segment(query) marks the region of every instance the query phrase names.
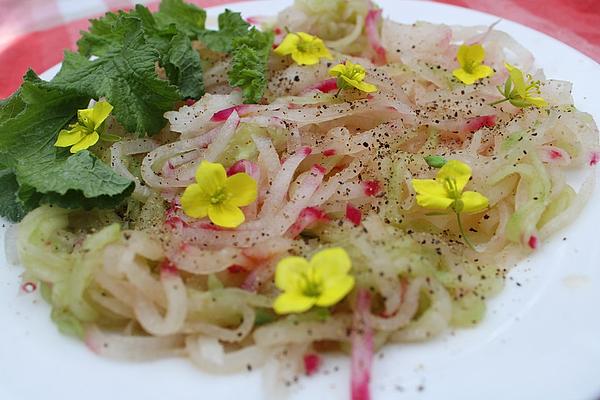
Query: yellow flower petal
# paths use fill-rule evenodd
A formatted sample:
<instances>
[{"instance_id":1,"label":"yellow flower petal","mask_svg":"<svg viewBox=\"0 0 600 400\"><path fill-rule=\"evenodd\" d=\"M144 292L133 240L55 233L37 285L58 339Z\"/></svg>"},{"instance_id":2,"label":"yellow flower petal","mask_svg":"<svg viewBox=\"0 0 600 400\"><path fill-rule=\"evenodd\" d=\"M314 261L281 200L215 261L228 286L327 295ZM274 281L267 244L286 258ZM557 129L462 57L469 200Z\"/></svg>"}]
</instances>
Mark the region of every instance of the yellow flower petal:
<instances>
[{"instance_id":1,"label":"yellow flower petal","mask_svg":"<svg viewBox=\"0 0 600 400\"><path fill-rule=\"evenodd\" d=\"M59 147L69 147L81 141L85 136L85 130L80 127L76 127L70 130L64 130L64 129L60 131L54 146Z\"/></svg>"},{"instance_id":2,"label":"yellow flower petal","mask_svg":"<svg viewBox=\"0 0 600 400\"><path fill-rule=\"evenodd\" d=\"M489 203L488 199L480 193L472 191L467 191L462 194L461 199L464 206L462 211L466 213L476 213L482 211L488 207Z\"/></svg>"},{"instance_id":3,"label":"yellow flower petal","mask_svg":"<svg viewBox=\"0 0 600 400\"><path fill-rule=\"evenodd\" d=\"M220 163L213 163L203 160L198 168L196 172L196 182L201 185L206 192L212 195L221 190L225 185L227 178L225 168Z\"/></svg>"},{"instance_id":4,"label":"yellow flower petal","mask_svg":"<svg viewBox=\"0 0 600 400\"><path fill-rule=\"evenodd\" d=\"M283 56L291 54L297 49L297 46L300 41L300 37L294 33L288 33L278 47L274 49L274 53L278 55Z\"/></svg>"},{"instance_id":5,"label":"yellow flower petal","mask_svg":"<svg viewBox=\"0 0 600 400\"><path fill-rule=\"evenodd\" d=\"M86 135L85 135L82 140L77 143L71 147L70 152L72 153L76 153L80 151L84 150L92 146L98 142L99 138L99 137L98 133L94 132L91 133Z\"/></svg>"},{"instance_id":6,"label":"yellow flower petal","mask_svg":"<svg viewBox=\"0 0 600 400\"><path fill-rule=\"evenodd\" d=\"M461 45L458 50L457 53L457 60L459 63L461 67L461 69L465 67L468 63L468 57L467 59L468 51L468 46L466 45Z\"/></svg>"},{"instance_id":7,"label":"yellow flower petal","mask_svg":"<svg viewBox=\"0 0 600 400\"><path fill-rule=\"evenodd\" d=\"M323 46L319 48L319 51L315 54L317 55L321 58L325 58L331 60L333 59L333 57L330 52L328 48L323 44ZM320 42L323 43L323 42L319 39Z\"/></svg>"},{"instance_id":8,"label":"yellow flower petal","mask_svg":"<svg viewBox=\"0 0 600 400\"><path fill-rule=\"evenodd\" d=\"M320 59L320 58L317 54L313 53L307 53L296 50L291 53L291 56L294 62L300 65L314 65L318 63Z\"/></svg>"},{"instance_id":9,"label":"yellow flower petal","mask_svg":"<svg viewBox=\"0 0 600 400\"><path fill-rule=\"evenodd\" d=\"M245 215L240 209L240 208L227 202L223 202L225 203L210 205L208 208L208 215L211 221L216 225L222 227L231 228L235 228L242 224L245 220Z\"/></svg>"},{"instance_id":10,"label":"yellow flower petal","mask_svg":"<svg viewBox=\"0 0 600 400\"><path fill-rule=\"evenodd\" d=\"M366 71L363 66L359 64L355 64L348 60L346 63L347 68L351 74L351 78L354 80L359 81L363 81L366 76Z\"/></svg>"},{"instance_id":11,"label":"yellow flower petal","mask_svg":"<svg viewBox=\"0 0 600 400\"><path fill-rule=\"evenodd\" d=\"M354 287L355 281L354 277L349 275L345 275L335 279L326 279L323 286L323 291L316 301L316 305L322 307L327 307L336 304L346 296L352 289Z\"/></svg>"},{"instance_id":12,"label":"yellow flower petal","mask_svg":"<svg viewBox=\"0 0 600 400\"><path fill-rule=\"evenodd\" d=\"M316 36L311 35L305 32L296 32L296 35L303 41L309 43L319 40Z\"/></svg>"},{"instance_id":13,"label":"yellow flower petal","mask_svg":"<svg viewBox=\"0 0 600 400\"><path fill-rule=\"evenodd\" d=\"M489 77L493 75L494 73L493 68L490 67L486 65L478 65L478 66L474 68L472 74L475 78L477 80Z\"/></svg>"},{"instance_id":14,"label":"yellow flower petal","mask_svg":"<svg viewBox=\"0 0 600 400\"><path fill-rule=\"evenodd\" d=\"M199 184L192 184L186 188L180 200L184 213L193 218L205 218L208 214L208 208L210 204L210 197Z\"/></svg>"},{"instance_id":15,"label":"yellow flower petal","mask_svg":"<svg viewBox=\"0 0 600 400\"><path fill-rule=\"evenodd\" d=\"M276 267L275 284L278 288L284 291L297 291L301 289L301 284L304 274L309 268L310 264L307 260L301 257L289 256L291 257L286 257L280 260Z\"/></svg>"},{"instance_id":16,"label":"yellow flower petal","mask_svg":"<svg viewBox=\"0 0 600 400\"><path fill-rule=\"evenodd\" d=\"M476 78L473 74L469 73L460 67L459 69L455 69L453 72L453 76L455 77L463 83L467 85L471 85L474 84L477 79Z\"/></svg>"},{"instance_id":17,"label":"yellow flower petal","mask_svg":"<svg viewBox=\"0 0 600 400\"><path fill-rule=\"evenodd\" d=\"M329 50L326 46L322 39L304 32L296 32L302 41L309 45L313 54L321 58L326 58L331 59L333 58Z\"/></svg>"},{"instance_id":18,"label":"yellow flower petal","mask_svg":"<svg viewBox=\"0 0 600 400\"><path fill-rule=\"evenodd\" d=\"M295 62L300 65L313 65L318 63L321 58L332 58L330 53L322 40L315 36L302 32L287 34L281 44L273 51L277 54L282 56L286 55L290 55Z\"/></svg>"},{"instance_id":19,"label":"yellow flower petal","mask_svg":"<svg viewBox=\"0 0 600 400\"><path fill-rule=\"evenodd\" d=\"M377 92L378 88L374 85L370 83L364 82L356 82L356 83L351 86L353 86L358 89L366 93L370 93Z\"/></svg>"},{"instance_id":20,"label":"yellow flower petal","mask_svg":"<svg viewBox=\"0 0 600 400\"><path fill-rule=\"evenodd\" d=\"M526 97L525 100L531 104L537 107L547 107L548 105L547 101L544 99L540 97Z\"/></svg>"},{"instance_id":21,"label":"yellow flower petal","mask_svg":"<svg viewBox=\"0 0 600 400\"><path fill-rule=\"evenodd\" d=\"M505 66L509 72L513 85L515 91L523 98L525 98L527 94L526 92L527 90L523 72L518 68L511 65L505 62Z\"/></svg>"},{"instance_id":22,"label":"yellow flower petal","mask_svg":"<svg viewBox=\"0 0 600 400\"><path fill-rule=\"evenodd\" d=\"M481 64L484 60L485 56L485 52L483 47L479 44L471 45L464 45L464 44L459 47L457 54L457 59L460 65L467 70L472 67Z\"/></svg>"},{"instance_id":23,"label":"yellow flower petal","mask_svg":"<svg viewBox=\"0 0 600 400\"><path fill-rule=\"evenodd\" d=\"M274 303L275 310L279 313L302 312L307 310L315 304L325 307L335 304L345 297L353 287L355 280L348 273L351 268L351 261L344 249L338 247L324 250L315 254L308 263L303 257L286 257L279 262L276 269L275 280L276 286L285 292Z\"/></svg>"},{"instance_id":24,"label":"yellow flower petal","mask_svg":"<svg viewBox=\"0 0 600 400\"><path fill-rule=\"evenodd\" d=\"M412 185L417 193L416 201L418 205L424 208L435 210L445 210L452 205L454 199L449 198L445 187L441 183L431 179L412 179Z\"/></svg>"},{"instance_id":25,"label":"yellow flower petal","mask_svg":"<svg viewBox=\"0 0 600 400\"><path fill-rule=\"evenodd\" d=\"M257 183L251 176L246 173L238 173L226 179L225 186L226 190L230 197L229 202L231 204L239 207L246 206L256 201L257 195Z\"/></svg>"},{"instance_id":26,"label":"yellow flower petal","mask_svg":"<svg viewBox=\"0 0 600 400\"><path fill-rule=\"evenodd\" d=\"M377 87L374 85L363 81L366 75L366 70L359 64L355 64L348 60L347 60L345 64L339 64L333 67L329 70L329 74L338 78L338 86L341 88L353 87L364 92L369 93L377 91Z\"/></svg>"},{"instance_id":27,"label":"yellow flower petal","mask_svg":"<svg viewBox=\"0 0 600 400\"><path fill-rule=\"evenodd\" d=\"M305 296L303 294L295 292L285 292L278 296L273 304L273 308L275 312L279 314L300 313L309 310L317 302L317 298Z\"/></svg>"},{"instance_id":28,"label":"yellow flower petal","mask_svg":"<svg viewBox=\"0 0 600 400\"><path fill-rule=\"evenodd\" d=\"M339 64L329 69L329 75L334 76L340 76L344 74L346 70L346 66L343 64Z\"/></svg>"},{"instance_id":29,"label":"yellow flower petal","mask_svg":"<svg viewBox=\"0 0 600 400\"><path fill-rule=\"evenodd\" d=\"M475 83L476 81L489 76L493 74L493 70L490 66L481 65L485 57L485 49L479 44L473 45L471 46L462 44L459 48L457 55L457 59L461 67L453 71L453 76L465 84L470 85Z\"/></svg>"},{"instance_id":30,"label":"yellow flower petal","mask_svg":"<svg viewBox=\"0 0 600 400\"><path fill-rule=\"evenodd\" d=\"M109 103L105 101L101 101L96 103L92 109L90 118L94 123L94 127L96 131L108 117L111 113L114 107Z\"/></svg>"},{"instance_id":31,"label":"yellow flower petal","mask_svg":"<svg viewBox=\"0 0 600 400\"><path fill-rule=\"evenodd\" d=\"M310 261L311 266L319 271L326 279L345 275L351 270L351 261L346 251L342 248L338 247L334 247L320 251L313 256Z\"/></svg>"},{"instance_id":32,"label":"yellow flower petal","mask_svg":"<svg viewBox=\"0 0 600 400\"><path fill-rule=\"evenodd\" d=\"M89 131L93 131L95 127L95 125L92 119L93 111L92 109L81 109L77 111L77 116L79 124L84 127Z\"/></svg>"},{"instance_id":33,"label":"yellow flower petal","mask_svg":"<svg viewBox=\"0 0 600 400\"><path fill-rule=\"evenodd\" d=\"M460 161L456 160L450 160L439 170L437 174L436 179L440 184L444 183L446 179L453 179L456 183L456 188L458 192L462 191L468 182L472 174L470 166Z\"/></svg>"}]
</instances>

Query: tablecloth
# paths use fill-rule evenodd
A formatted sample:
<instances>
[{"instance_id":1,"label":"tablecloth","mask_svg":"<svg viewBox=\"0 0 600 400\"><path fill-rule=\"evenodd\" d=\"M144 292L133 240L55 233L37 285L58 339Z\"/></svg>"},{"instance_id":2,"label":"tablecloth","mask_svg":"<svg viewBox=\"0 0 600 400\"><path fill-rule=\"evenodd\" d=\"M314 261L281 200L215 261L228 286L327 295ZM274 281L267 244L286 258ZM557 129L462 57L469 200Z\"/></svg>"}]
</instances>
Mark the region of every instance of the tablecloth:
<instances>
[{"instance_id":1,"label":"tablecloth","mask_svg":"<svg viewBox=\"0 0 600 400\"><path fill-rule=\"evenodd\" d=\"M61 61L65 49L75 49L75 43L79 36L79 31L88 27L87 19L100 15L107 11L132 6L136 3L149 3L154 0L0 0L0 99L9 96L20 84L22 76L29 66L40 73ZM483 11L516 21L548 34L570 45L600 62L600 0L436 0L443 2ZM205 7L233 3L231 0L190 0L192 2Z\"/></svg>"}]
</instances>

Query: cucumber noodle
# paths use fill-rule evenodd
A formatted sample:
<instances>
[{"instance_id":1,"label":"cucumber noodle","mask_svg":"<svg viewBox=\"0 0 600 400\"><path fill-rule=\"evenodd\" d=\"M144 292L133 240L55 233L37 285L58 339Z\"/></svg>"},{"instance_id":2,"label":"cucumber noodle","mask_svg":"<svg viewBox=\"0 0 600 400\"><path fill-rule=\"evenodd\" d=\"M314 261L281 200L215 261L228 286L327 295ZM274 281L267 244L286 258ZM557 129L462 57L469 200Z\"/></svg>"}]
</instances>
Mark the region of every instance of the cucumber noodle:
<instances>
[{"instance_id":1,"label":"cucumber noodle","mask_svg":"<svg viewBox=\"0 0 600 400\"><path fill-rule=\"evenodd\" d=\"M298 66L286 58L272 56L265 104L241 106L241 95L227 86L227 59L206 59L207 93L199 102L165 114L171 125L153 139L125 139L109 148L94 148L119 173L136 181L136 192L125 206L111 211L69 211L46 205L29 214L18 227L17 249L27 280L39 281L61 331L81 337L91 350L108 357L132 360L187 356L200 368L211 373L232 373L267 364L265 370L277 381L289 381L298 373L305 353L350 350L353 354L352 392L358 400L368 385L372 352L387 343L425 341L451 327L473 326L485 316L485 300L500 290L509 265L538 247L539 243L574 219L593 189L593 172L577 192L566 180L567 171L587 168L598 160L598 131L591 116L574 108L570 83L545 79L542 71L533 68L533 56L506 34L489 27L454 27L424 23L405 25L381 19L368 1L328 2L301 0L280 14L274 26L321 35L333 51L334 59L311 66ZM315 310L299 315L277 316L270 307L278 293L272 280L277 261L288 254L308 257L323 247L342 246L351 255L357 290L329 311ZM245 208L246 222L235 230L217 230L205 220L194 220L183 214L178 200L184 188L194 182L194 172L204 158L251 174L259 183L258 203ZM453 215L430 215L416 204L411 179L434 177L435 171L427 166L422 156L435 154L465 162L475 171L469 187L489 197L490 209L463 219L476 251L464 245ZM507 77L503 62L511 62L541 81L541 94L551 105L545 108L490 107L498 97L496 89ZM481 43L486 49L486 63L497 70L493 77L467 87L450 78L460 43ZM326 89L330 67L348 59L365 66L368 80L380 89L369 97L345 90L338 98ZM343 218L349 203L364 216L359 227Z\"/></svg>"}]
</instances>

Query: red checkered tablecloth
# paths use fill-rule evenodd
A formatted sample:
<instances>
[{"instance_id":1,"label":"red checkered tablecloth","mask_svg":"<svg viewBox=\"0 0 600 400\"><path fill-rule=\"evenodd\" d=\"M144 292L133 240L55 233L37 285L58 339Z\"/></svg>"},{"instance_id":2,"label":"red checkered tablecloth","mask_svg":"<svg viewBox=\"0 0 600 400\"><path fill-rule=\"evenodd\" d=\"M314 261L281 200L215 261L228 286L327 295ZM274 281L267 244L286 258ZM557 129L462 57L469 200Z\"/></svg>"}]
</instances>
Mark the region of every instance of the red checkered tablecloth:
<instances>
[{"instance_id":1,"label":"red checkered tablecloth","mask_svg":"<svg viewBox=\"0 0 600 400\"><path fill-rule=\"evenodd\" d=\"M79 31L88 27L87 19L100 15L109 10L132 7L134 3L149 3L153 0L0 0L0 99L9 96L20 84L22 75L30 67L40 73L61 61L64 49L75 49L75 43L79 36ZM600 62L600 0L437 0L439 1L487 12L516 21L553 36ZM189 0L204 7L233 3L232 0Z\"/></svg>"}]
</instances>

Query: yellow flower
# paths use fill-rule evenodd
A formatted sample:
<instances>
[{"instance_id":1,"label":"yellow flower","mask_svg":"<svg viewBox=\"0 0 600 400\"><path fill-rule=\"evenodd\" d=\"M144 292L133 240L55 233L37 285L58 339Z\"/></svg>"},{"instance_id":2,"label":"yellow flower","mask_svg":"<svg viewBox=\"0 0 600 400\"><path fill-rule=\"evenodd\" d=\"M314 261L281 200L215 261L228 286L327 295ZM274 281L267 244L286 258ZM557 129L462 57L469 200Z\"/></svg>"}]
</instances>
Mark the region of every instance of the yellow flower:
<instances>
[{"instance_id":1,"label":"yellow flower","mask_svg":"<svg viewBox=\"0 0 600 400\"><path fill-rule=\"evenodd\" d=\"M195 218L203 218L207 216L216 225L228 228L235 228L244 222L245 216L240 207L246 206L257 200L257 183L252 177L245 173L240 173L227 177L225 169L221 164L202 161L196 172L196 183L191 185L186 188L181 198L181 204L184 211L188 216Z\"/></svg>"},{"instance_id":2,"label":"yellow flower","mask_svg":"<svg viewBox=\"0 0 600 400\"><path fill-rule=\"evenodd\" d=\"M321 58L332 59L332 56L322 40L315 36L302 32L298 32L296 33L288 33L279 46L274 50L275 54L282 56L290 55L295 62L300 65L313 65L318 63Z\"/></svg>"},{"instance_id":3,"label":"yellow flower","mask_svg":"<svg viewBox=\"0 0 600 400\"><path fill-rule=\"evenodd\" d=\"M275 282L276 286L284 292L275 300L273 307L276 313L281 314L305 312L314 306L326 307L336 304L350 292L355 283L354 277L348 274L351 268L351 260L344 249L337 247L323 250L315 254L309 261L301 257L287 257L281 260L276 267Z\"/></svg>"},{"instance_id":4,"label":"yellow flower","mask_svg":"<svg viewBox=\"0 0 600 400\"><path fill-rule=\"evenodd\" d=\"M483 210L488 207L488 200L485 196L473 191L462 192L472 175L471 168L466 164L456 160L450 160L439 170L435 179L412 179L412 185L417 194L417 204L422 207L429 209L442 211L450 208L458 214L462 212L471 213L475 213Z\"/></svg>"},{"instance_id":5,"label":"yellow flower","mask_svg":"<svg viewBox=\"0 0 600 400\"><path fill-rule=\"evenodd\" d=\"M337 83L338 89L346 89L352 87L364 92L369 93L375 92L378 90L376 86L370 83L364 82L366 72L362 65L358 64L355 64L348 60L345 64L339 64L333 67L329 71L329 75L337 77Z\"/></svg>"},{"instance_id":6,"label":"yellow flower","mask_svg":"<svg viewBox=\"0 0 600 400\"><path fill-rule=\"evenodd\" d=\"M461 67L453 71L453 75L458 79L465 84L470 85L481 79L491 76L494 72L491 67L482 64L485 57L485 49L479 44L471 45L471 46L462 44L459 48L457 55L457 59Z\"/></svg>"},{"instance_id":7,"label":"yellow flower","mask_svg":"<svg viewBox=\"0 0 600 400\"><path fill-rule=\"evenodd\" d=\"M533 81L532 75L527 75L527 83L525 80L524 74L520 69L505 62L505 66L510 74L505 83L504 88L500 86L498 88L499 91L505 98L491 104L494 105L507 101L509 101L513 106L523 108L532 106L537 107L545 107L549 104L541 97L536 97L535 94L540 94L540 81Z\"/></svg>"},{"instance_id":8,"label":"yellow flower","mask_svg":"<svg viewBox=\"0 0 600 400\"><path fill-rule=\"evenodd\" d=\"M70 152L75 153L88 148L97 143L101 136L103 124L112 111L113 106L105 101L101 101L95 104L93 108L78 110L78 121L70 125L68 130L64 129L60 131L54 146L59 147L71 147Z\"/></svg>"}]
</instances>

